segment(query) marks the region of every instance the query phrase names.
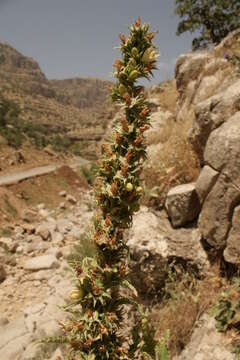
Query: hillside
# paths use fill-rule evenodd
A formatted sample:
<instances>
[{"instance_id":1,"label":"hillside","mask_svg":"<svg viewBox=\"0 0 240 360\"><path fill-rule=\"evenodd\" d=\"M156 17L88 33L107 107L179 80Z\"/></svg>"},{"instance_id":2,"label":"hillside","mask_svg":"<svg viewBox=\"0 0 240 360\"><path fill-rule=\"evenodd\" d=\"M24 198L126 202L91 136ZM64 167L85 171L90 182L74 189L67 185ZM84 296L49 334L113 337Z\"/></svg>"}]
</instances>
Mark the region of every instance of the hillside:
<instances>
[{"instance_id":1,"label":"hillside","mask_svg":"<svg viewBox=\"0 0 240 360\"><path fill-rule=\"evenodd\" d=\"M240 30L232 33L217 46L212 49L180 55L176 63L175 78L148 90L147 96L151 109L151 128L147 131L148 157L143 173L143 182L144 193L140 209L133 217L132 227L126 233L126 240L130 250L131 279L138 292L140 301L149 308L149 320L157 330L156 337L161 340L165 359L178 360L238 360L240 351L239 321L240 317L240 221L240 146ZM77 255L94 256L94 249L89 241L89 225L95 206L89 186L80 176L84 171L63 166L53 173L33 178L1 188L0 197L0 298L0 313L4 314L0 319L0 358L26 360L65 359L64 350L61 346L56 350L47 345L36 347L32 343L46 335L52 335L59 330L59 320L64 320L62 312L56 308L68 297L71 287L67 269L67 261ZM12 74L11 65L1 62L6 74L13 82L23 72L28 80L24 90L3 89L5 96L18 98L20 107L26 96L32 104L37 99L44 110L51 102L53 114L57 114L57 105L67 116L69 108L77 112L93 109L105 112L100 101L105 88L96 80L46 80L39 68L28 59L29 67L13 58L17 53L9 48L5 48L12 62L22 65ZM103 117L107 125L106 131L99 123L99 129L105 133L104 140L109 139L110 132L123 115L120 110L111 122L107 111ZM35 83L53 92L48 95L27 93L27 87ZM67 135L84 139L84 132L78 133L70 121ZM85 122L80 125L97 137L93 124ZM11 119L17 118L18 110L12 107ZM91 172L85 171L85 178L90 181ZM87 101L92 90L94 102ZM54 120L49 129L58 126ZM33 156L29 143L28 156ZM67 118L60 124L68 126ZM31 124L38 119L26 120ZM1 156L7 155L1 149Z\"/></svg>"},{"instance_id":2,"label":"hillside","mask_svg":"<svg viewBox=\"0 0 240 360\"><path fill-rule=\"evenodd\" d=\"M111 116L111 109L106 100L110 82L98 79L81 79L81 78L62 80L53 80L49 81L44 75L36 61L23 55L7 44L0 42L0 93L7 99L15 102L20 107L20 117L32 128L33 132L37 132L40 137L44 135L47 139L46 144L51 143L55 144L57 142L56 150L69 150L78 155L87 156L91 158L95 158L95 144L101 137L107 124L108 120ZM41 126L36 128L37 124Z\"/></svg>"}]
</instances>

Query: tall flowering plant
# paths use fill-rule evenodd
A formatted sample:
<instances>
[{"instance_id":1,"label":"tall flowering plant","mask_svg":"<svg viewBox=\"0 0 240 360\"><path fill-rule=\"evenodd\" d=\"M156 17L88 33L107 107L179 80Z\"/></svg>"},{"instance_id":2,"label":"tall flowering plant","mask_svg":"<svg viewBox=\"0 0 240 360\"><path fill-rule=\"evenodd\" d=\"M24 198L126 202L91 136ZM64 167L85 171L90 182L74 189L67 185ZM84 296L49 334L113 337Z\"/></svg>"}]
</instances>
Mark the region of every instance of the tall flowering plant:
<instances>
[{"instance_id":1,"label":"tall flowering plant","mask_svg":"<svg viewBox=\"0 0 240 360\"><path fill-rule=\"evenodd\" d=\"M69 359L76 360L95 360L146 359L150 356L144 351L144 331L148 329L146 321L142 320L133 329L131 339L124 337L122 329L124 325L124 304L135 304L136 292L128 280L129 266L128 268L129 251L123 236L124 230L131 226L133 214L139 209L139 201L143 192L139 178L146 155L146 143L144 134L150 125L150 113L144 93L144 87L136 83L139 78L150 79L153 70L156 69L157 51L152 42L155 32L149 32L149 24L141 24L140 17L130 28L129 37L120 34L122 58L116 60L114 64L116 81L111 93L112 100L122 105L124 113L120 123L114 130L114 142L102 146L103 157L98 163L98 170L95 187L95 196L98 206L98 210L94 218L94 229L91 235L97 250L97 256L93 258L85 258L82 262L76 261L72 263L77 287L70 294L70 303L65 309L72 314L70 319L61 324L63 336L58 338L58 342L70 344ZM129 288L132 295L123 295L122 288Z\"/></svg>"}]
</instances>

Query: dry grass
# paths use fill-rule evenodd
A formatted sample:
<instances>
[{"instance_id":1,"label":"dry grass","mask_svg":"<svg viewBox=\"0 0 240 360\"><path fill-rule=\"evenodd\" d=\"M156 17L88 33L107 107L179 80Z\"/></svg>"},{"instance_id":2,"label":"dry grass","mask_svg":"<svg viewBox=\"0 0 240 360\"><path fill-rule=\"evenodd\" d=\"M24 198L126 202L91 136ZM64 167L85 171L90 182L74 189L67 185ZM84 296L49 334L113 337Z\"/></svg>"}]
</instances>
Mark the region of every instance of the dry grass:
<instances>
[{"instance_id":1,"label":"dry grass","mask_svg":"<svg viewBox=\"0 0 240 360\"><path fill-rule=\"evenodd\" d=\"M191 289L191 282L187 289L182 281L175 282L175 289L174 296L165 300L162 304L156 306L152 309L151 316L151 320L156 330L156 337L160 339L168 330L169 334L168 346L171 356L173 356L180 353L189 341L193 331L196 322L204 312L205 312L216 302L222 287L222 280L217 275L204 280L198 280Z\"/></svg>"},{"instance_id":2,"label":"dry grass","mask_svg":"<svg viewBox=\"0 0 240 360\"><path fill-rule=\"evenodd\" d=\"M162 144L159 151L155 152L150 150L150 158L143 172L143 178L145 182L145 188L150 189L157 186L159 194L158 205L163 205L167 193L171 187L184 183L188 183L196 180L200 172L200 166L199 161L190 144L187 138L188 132L191 127L191 121L186 120L185 122L180 122L170 121L164 126L162 130L156 133L153 144Z\"/></svg>"},{"instance_id":3,"label":"dry grass","mask_svg":"<svg viewBox=\"0 0 240 360\"><path fill-rule=\"evenodd\" d=\"M176 110L176 106L178 97L178 94L175 80L170 80L160 84L160 85L151 93L150 98L152 95L158 99L159 99L161 106L162 109L167 111L168 110L175 114Z\"/></svg>"}]
</instances>

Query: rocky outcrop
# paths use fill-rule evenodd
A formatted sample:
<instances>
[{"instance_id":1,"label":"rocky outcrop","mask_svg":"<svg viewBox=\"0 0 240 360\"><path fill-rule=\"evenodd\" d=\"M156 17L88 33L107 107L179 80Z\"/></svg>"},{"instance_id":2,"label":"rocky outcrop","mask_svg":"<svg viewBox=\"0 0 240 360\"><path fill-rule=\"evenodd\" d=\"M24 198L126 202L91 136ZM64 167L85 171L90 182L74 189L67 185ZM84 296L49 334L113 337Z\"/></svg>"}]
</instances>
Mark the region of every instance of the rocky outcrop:
<instances>
[{"instance_id":1,"label":"rocky outcrop","mask_svg":"<svg viewBox=\"0 0 240 360\"><path fill-rule=\"evenodd\" d=\"M195 120L192 128L189 135L190 140L202 163L203 163L203 155L206 144L210 134L225 122L227 122L233 114L240 110L240 80L236 80L233 84L224 91L218 94L213 96L206 100L196 105L195 112Z\"/></svg>"},{"instance_id":2,"label":"rocky outcrop","mask_svg":"<svg viewBox=\"0 0 240 360\"><path fill-rule=\"evenodd\" d=\"M232 215L235 206L240 203L240 189L238 185L240 178L240 149L239 145L240 137L240 112L238 112L219 128L212 132L207 143L204 154L204 162L220 174L214 186L208 195L203 205L199 223L199 228L205 238L210 244L216 248L223 248L226 246L228 234L231 227Z\"/></svg>"},{"instance_id":3,"label":"rocky outcrop","mask_svg":"<svg viewBox=\"0 0 240 360\"><path fill-rule=\"evenodd\" d=\"M176 67L176 81L179 94L179 111L176 119L180 121L186 116L194 122L189 133L189 139L200 161L203 168L196 182L196 190L201 206L201 210L198 223L199 230L203 239L215 249L224 251L225 260L234 264L239 264L240 240L238 234L238 222L237 217L240 200L240 116L240 83L238 69L231 60L233 56L240 56L240 29L229 35L222 43L208 52L190 53L179 58Z\"/></svg>"},{"instance_id":4,"label":"rocky outcrop","mask_svg":"<svg viewBox=\"0 0 240 360\"><path fill-rule=\"evenodd\" d=\"M234 209L234 212L232 220L232 226L228 236L227 245L224 251L224 257L227 262L234 264L240 265L240 213L240 206L239 206Z\"/></svg>"},{"instance_id":5,"label":"rocky outcrop","mask_svg":"<svg viewBox=\"0 0 240 360\"><path fill-rule=\"evenodd\" d=\"M165 204L168 215L171 220L173 226L178 227L182 226L189 222L195 220L199 213L200 209L200 202L196 190L195 183L186 184L177 186L173 188L168 192L166 202Z\"/></svg>"},{"instance_id":6,"label":"rocky outcrop","mask_svg":"<svg viewBox=\"0 0 240 360\"><path fill-rule=\"evenodd\" d=\"M173 360L236 360L235 356L228 349L228 343L222 334L216 330L216 323L215 319L206 314L204 314L197 323L192 335L189 343L182 353L178 356L174 356Z\"/></svg>"},{"instance_id":7,"label":"rocky outcrop","mask_svg":"<svg viewBox=\"0 0 240 360\"><path fill-rule=\"evenodd\" d=\"M219 174L217 171L213 170L210 166L206 165L205 165L202 170L198 178L195 186L198 197L201 205L204 201L207 195L211 190L214 185Z\"/></svg>"},{"instance_id":8,"label":"rocky outcrop","mask_svg":"<svg viewBox=\"0 0 240 360\"><path fill-rule=\"evenodd\" d=\"M209 268L209 264L207 256L201 244L201 236L197 229L192 228L178 229L173 229L164 210L155 214L146 207L142 207L140 211L134 216L132 228L129 233L129 237L128 244L130 248L131 258L132 280L138 291L145 299L150 296L161 295L169 270L169 264L174 262L182 264L185 268L200 274L206 274Z\"/></svg>"}]
</instances>

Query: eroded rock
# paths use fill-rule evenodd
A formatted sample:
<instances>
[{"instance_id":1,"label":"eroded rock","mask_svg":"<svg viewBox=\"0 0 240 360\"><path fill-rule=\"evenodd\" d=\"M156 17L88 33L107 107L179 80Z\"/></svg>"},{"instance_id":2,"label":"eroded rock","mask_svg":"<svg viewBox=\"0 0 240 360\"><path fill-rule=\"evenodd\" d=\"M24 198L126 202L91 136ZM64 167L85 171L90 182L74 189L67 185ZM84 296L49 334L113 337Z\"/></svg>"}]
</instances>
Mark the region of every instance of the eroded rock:
<instances>
[{"instance_id":1,"label":"eroded rock","mask_svg":"<svg viewBox=\"0 0 240 360\"><path fill-rule=\"evenodd\" d=\"M177 186L173 188L168 192L166 201L165 205L168 215L171 220L173 226L178 227L182 226L191 221L195 220L199 213L200 209L200 204L199 199L196 192L195 183L186 184Z\"/></svg>"},{"instance_id":2,"label":"eroded rock","mask_svg":"<svg viewBox=\"0 0 240 360\"><path fill-rule=\"evenodd\" d=\"M165 283L170 263L176 260L188 268L205 275L209 268L209 264L207 256L201 244L201 236L197 229L173 229L167 217L166 213L162 211L156 215L145 207L141 207L141 210L134 216L133 225L129 232L129 238L128 243L131 254L131 258L132 280L138 291L146 298L150 296L158 294L162 289Z\"/></svg>"},{"instance_id":3,"label":"eroded rock","mask_svg":"<svg viewBox=\"0 0 240 360\"><path fill-rule=\"evenodd\" d=\"M205 165L200 174L197 180L196 185L196 191L197 193L201 204L203 204L204 201L206 197L211 190L215 183L219 174L217 171L213 170L210 166L206 165Z\"/></svg>"},{"instance_id":4,"label":"eroded rock","mask_svg":"<svg viewBox=\"0 0 240 360\"><path fill-rule=\"evenodd\" d=\"M235 208L232 220L232 225L227 241L227 245L224 251L224 257L227 262L234 264L240 265L240 206L239 206Z\"/></svg>"},{"instance_id":5,"label":"eroded rock","mask_svg":"<svg viewBox=\"0 0 240 360\"><path fill-rule=\"evenodd\" d=\"M35 257L25 262L24 267L24 269L34 271L42 270L47 269L51 269L58 268L59 266L59 264L55 256L53 255L44 255L36 257Z\"/></svg>"}]
</instances>

